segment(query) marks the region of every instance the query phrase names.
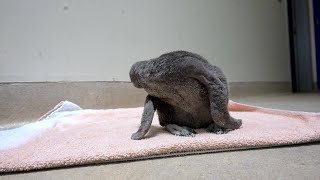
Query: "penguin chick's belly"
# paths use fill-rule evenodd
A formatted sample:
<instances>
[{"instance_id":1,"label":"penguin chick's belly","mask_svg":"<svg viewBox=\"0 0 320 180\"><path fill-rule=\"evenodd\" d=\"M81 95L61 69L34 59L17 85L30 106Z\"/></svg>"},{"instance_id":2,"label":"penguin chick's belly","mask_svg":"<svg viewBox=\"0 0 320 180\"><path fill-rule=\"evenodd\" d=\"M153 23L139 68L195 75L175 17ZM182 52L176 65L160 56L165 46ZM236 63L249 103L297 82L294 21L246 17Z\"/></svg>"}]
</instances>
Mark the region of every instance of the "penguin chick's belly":
<instances>
[{"instance_id":1,"label":"penguin chick's belly","mask_svg":"<svg viewBox=\"0 0 320 180\"><path fill-rule=\"evenodd\" d=\"M189 79L181 79L173 81L159 82L148 82L147 84L148 86L144 88L148 94L152 96L157 97L163 101L167 103L184 111L189 117L193 119L197 119L197 121L211 121L210 108L210 104L207 90L201 83L193 79Z\"/></svg>"}]
</instances>

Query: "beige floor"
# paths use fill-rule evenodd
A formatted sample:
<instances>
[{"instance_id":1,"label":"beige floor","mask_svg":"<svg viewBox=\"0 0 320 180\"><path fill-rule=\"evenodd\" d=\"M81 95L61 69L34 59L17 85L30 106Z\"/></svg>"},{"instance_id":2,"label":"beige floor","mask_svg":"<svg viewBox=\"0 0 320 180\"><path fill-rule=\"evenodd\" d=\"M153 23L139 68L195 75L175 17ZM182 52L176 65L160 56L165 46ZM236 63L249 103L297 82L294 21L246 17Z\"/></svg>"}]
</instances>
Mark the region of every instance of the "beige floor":
<instances>
[{"instance_id":1,"label":"beige floor","mask_svg":"<svg viewBox=\"0 0 320 180\"><path fill-rule=\"evenodd\" d=\"M251 150L216 153L168 158L155 159L140 161L117 163L69 168L58 169L16 174L9 174L0 176L0 179L320 179L320 143L312 143L303 145ZM233 96L233 100L244 103L266 107L316 112L320 112L320 93L307 94L273 93L268 92L264 94L255 94L252 96L237 94L237 96ZM2 125L15 123L14 120L22 122L23 117L34 118L39 114L46 110L50 105L56 103L52 100L48 100L49 104L42 107L36 107L40 103L35 99L31 109L35 110L31 114L22 116L28 112L29 108L18 107L24 104L13 98L12 102L5 102L9 97L0 94L3 103L19 110L16 115L2 112L0 117L9 119L11 120L1 121ZM140 100L145 95L138 90L136 96L131 98ZM32 100L32 97L23 97L24 101ZM41 98L45 97L39 89L38 95L40 94ZM136 104L130 104L127 106L135 106L140 105L140 102ZM5 92L6 87L1 89L0 85L0 92ZM84 98L91 99L89 92L89 98L84 96ZM0 110L5 108L3 104ZM14 96L8 92L9 96Z\"/></svg>"}]
</instances>

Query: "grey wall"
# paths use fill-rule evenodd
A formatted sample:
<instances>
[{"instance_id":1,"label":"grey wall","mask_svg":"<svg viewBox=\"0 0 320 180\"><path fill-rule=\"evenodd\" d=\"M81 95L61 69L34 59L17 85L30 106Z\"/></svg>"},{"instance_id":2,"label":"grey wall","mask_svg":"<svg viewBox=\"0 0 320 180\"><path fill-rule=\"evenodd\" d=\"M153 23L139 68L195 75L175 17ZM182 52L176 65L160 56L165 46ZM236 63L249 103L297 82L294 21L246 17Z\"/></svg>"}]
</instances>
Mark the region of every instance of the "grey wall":
<instances>
[{"instance_id":1,"label":"grey wall","mask_svg":"<svg viewBox=\"0 0 320 180\"><path fill-rule=\"evenodd\" d=\"M286 1L270 0L140 0L120 0L116 1L106 0L30 0L26 1L12 0L0 0L0 82L59 81L129 81L128 72L132 64L136 61L155 57L165 52L180 49L193 51L199 53L208 58L210 62L219 66L225 71L229 80L234 82L245 81L290 81L290 72L287 28Z\"/></svg>"}]
</instances>

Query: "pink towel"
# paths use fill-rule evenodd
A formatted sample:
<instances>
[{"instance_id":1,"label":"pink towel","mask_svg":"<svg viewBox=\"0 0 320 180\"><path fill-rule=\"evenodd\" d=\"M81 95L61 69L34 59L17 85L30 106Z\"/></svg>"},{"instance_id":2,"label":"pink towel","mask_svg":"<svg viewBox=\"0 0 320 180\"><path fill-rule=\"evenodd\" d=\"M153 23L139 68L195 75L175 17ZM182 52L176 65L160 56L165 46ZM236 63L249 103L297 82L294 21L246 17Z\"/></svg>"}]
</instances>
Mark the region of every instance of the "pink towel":
<instances>
[{"instance_id":1,"label":"pink towel","mask_svg":"<svg viewBox=\"0 0 320 180\"><path fill-rule=\"evenodd\" d=\"M136 141L130 139L131 134L138 129L143 108L96 110L84 110L71 102L63 101L37 121L15 129L0 131L0 172L26 171L40 169L79 165L123 161L190 154L234 150L286 145L320 141L320 113L296 112L262 108L237 103L230 101L229 106L232 116L244 120L241 128L222 135L209 133L204 130L197 130L198 134L194 137L185 137L175 136L169 133L160 126L156 115L151 128L144 140Z\"/></svg>"}]
</instances>

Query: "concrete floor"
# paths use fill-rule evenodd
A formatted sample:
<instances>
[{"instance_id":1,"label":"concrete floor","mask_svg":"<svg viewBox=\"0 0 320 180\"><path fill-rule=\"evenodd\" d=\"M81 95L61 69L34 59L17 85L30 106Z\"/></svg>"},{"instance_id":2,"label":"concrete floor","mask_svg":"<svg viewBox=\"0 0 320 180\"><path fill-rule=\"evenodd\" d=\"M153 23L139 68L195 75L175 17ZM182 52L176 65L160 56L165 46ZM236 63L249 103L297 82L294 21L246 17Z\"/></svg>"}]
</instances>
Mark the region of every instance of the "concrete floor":
<instances>
[{"instance_id":1,"label":"concrete floor","mask_svg":"<svg viewBox=\"0 0 320 180\"><path fill-rule=\"evenodd\" d=\"M0 179L98 179L320 179L320 143L311 143L302 145L250 150L215 153L196 155L165 158L128 162L68 168L57 169L15 174L7 174L0 177ZM283 93L267 93L262 95L246 96L237 95L232 97L234 101L267 107L274 108L315 112L320 112L320 93L304 94ZM38 114L43 114L37 110Z\"/></svg>"}]
</instances>

